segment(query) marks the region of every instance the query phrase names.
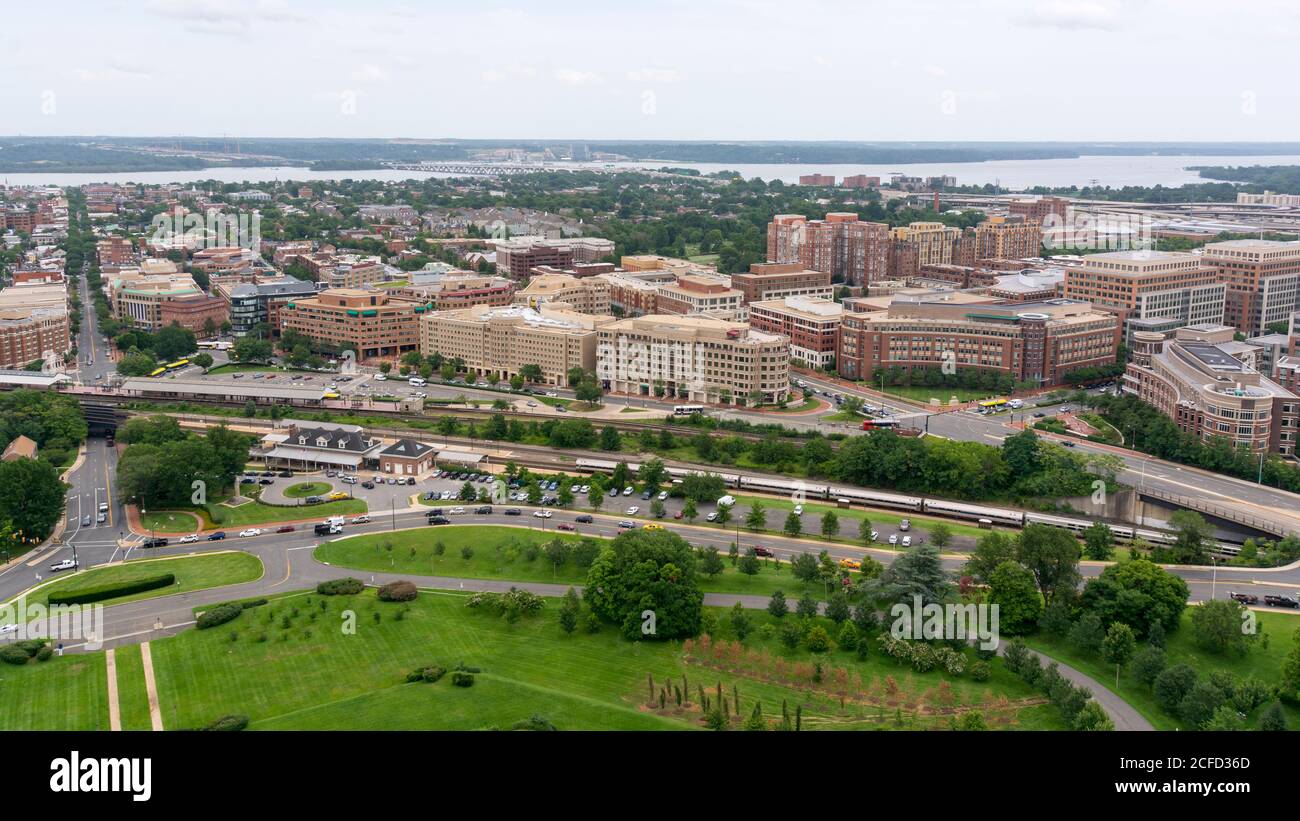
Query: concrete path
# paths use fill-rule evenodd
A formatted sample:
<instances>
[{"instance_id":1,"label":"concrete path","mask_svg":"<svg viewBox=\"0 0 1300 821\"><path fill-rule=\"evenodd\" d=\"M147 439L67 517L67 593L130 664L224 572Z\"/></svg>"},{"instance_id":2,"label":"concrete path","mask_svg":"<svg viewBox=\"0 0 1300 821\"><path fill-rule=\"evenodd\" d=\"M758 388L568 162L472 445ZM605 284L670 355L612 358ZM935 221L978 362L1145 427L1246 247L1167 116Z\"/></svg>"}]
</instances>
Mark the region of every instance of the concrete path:
<instances>
[{"instance_id":1,"label":"concrete path","mask_svg":"<svg viewBox=\"0 0 1300 821\"><path fill-rule=\"evenodd\" d=\"M1030 650L1045 666L1055 662L1061 675L1074 684L1090 691L1094 699L1111 719L1117 731L1154 731L1155 727L1133 707L1112 691L1093 678L1057 660L1036 651Z\"/></svg>"},{"instance_id":2,"label":"concrete path","mask_svg":"<svg viewBox=\"0 0 1300 821\"><path fill-rule=\"evenodd\" d=\"M117 676L115 660L115 649L108 649L106 654L107 691L108 701L110 731L121 731L120 709Z\"/></svg>"},{"instance_id":3,"label":"concrete path","mask_svg":"<svg viewBox=\"0 0 1300 821\"><path fill-rule=\"evenodd\" d=\"M142 662L152 729L154 731L162 731L164 728L159 703L149 641L144 641L141 645Z\"/></svg>"}]
</instances>

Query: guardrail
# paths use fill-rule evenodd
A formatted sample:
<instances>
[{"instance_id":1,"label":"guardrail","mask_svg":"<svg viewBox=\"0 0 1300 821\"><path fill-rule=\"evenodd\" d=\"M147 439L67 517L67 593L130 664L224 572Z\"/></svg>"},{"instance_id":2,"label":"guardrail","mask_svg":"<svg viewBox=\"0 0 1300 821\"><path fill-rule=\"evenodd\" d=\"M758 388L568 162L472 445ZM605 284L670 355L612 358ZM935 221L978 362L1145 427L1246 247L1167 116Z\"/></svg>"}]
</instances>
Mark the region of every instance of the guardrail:
<instances>
[{"instance_id":1,"label":"guardrail","mask_svg":"<svg viewBox=\"0 0 1300 821\"><path fill-rule=\"evenodd\" d=\"M1243 525L1280 537L1291 535L1286 527L1275 521L1246 514L1241 511L1215 505L1188 497L1148 487L1138 489L1139 495L1157 499Z\"/></svg>"}]
</instances>

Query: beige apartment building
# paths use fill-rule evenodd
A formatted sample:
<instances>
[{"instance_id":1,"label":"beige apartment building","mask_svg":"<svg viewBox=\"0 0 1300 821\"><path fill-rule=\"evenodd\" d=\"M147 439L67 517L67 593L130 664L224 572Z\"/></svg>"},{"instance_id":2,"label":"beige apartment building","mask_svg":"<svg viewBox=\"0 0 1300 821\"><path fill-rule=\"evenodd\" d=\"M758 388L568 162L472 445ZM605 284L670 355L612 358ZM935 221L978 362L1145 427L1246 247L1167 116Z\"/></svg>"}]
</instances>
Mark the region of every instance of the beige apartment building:
<instances>
[{"instance_id":1,"label":"beige apartment building","mask_svg":"<svg viewBox=\"0 0 1300 821\"><path fill-rule=\"evenodd\" d=\"M772 263L797 263L807 269L829 273L834 281L861 286L867 286L886 277L889 241L889 229L886 224L862 221L857 214L845 212L830 212L821 220L809 220L801 214L779 214L774 216L767 229L767 262Z\"/></svg>"},{"instance_id":2,"label":"beige apartment building","mask_svg":"<svg viewBox=\"0 0 1300 821\"><path fill-rule=\"evenodd\" d=\"M748 273L731 274L731 286L741 292L743 301L748 305L755 302L796 296L827 299L833 298L832 274L828 272L807 269L801 263L760 263L752 264Z\"/></svg>"},{"instance_id":3,"label":"beige apartment building","mask_svg":"<svg viewBox=\"0 0 1300 821\"><path fill-rule=\"evenodd\" d=\"M1142 332L1135 334L1131 359L1123 379L1123 390L1158 409L1184 430L1206 440L1222 437L1255 453L1276 452L1285 455L1294 455L1300 410L1300 397L1256 371L1233 354L1234 328L1219 323L1178 328L1170 338L1158 333Z\"/></svg>"},{"instance_id":4,"label":"beige apartment building","mask_svg":"<svg viewBox=\"0 0 1300 821\"><path fill-rule=\"evenodd\" d=\"M744 405L776 403L789 398L789 337L753 330L747 324L705 317L657 314L621 320L601 326L598 332L597 373L611 392L645 396L660 395L692 401Z\"/></svg>"},{"instance_id":5,"label":"beige apartment building","mask_svg":"<svg viewBox=\"0 0 1300 821\"><path fill-rule=\"evenodd\" d=\"M559 303L565 303L578 313L607 315L611 314L611 283L599 277L589 277L579 278L568 274L550 273L533 276L525 287L514 294L513 303L533 308Z\"/></svg>"},{"instance_id":6,"label":"beige apartment building","mask_svg":"<svg viewBox=\"0 0 1300 821\"><path fill-rule=\"evenodd\" d=\"M505 380L519 374L526 365L540 366L544 384L566 385L568 371L576 366L595 371L597 363L597 329L614 320L613 316L586 314L544 304L537 308L518 305L499 307L481 305L459 310L429 312L420 322L420 350L426 357L438 352L446 359L462 359L469 373L479 377L494 373Z\"/></svg>"},{"instance_id":7,"label":"beige apartment building","mask_svg":"<svg viewBox=\"0 0 1300 821\"><path fill-rule=\"evenodd\" d=\"M1215 268L1205 263L1199 256L1187 253L1144 250L1130 250L1088 255L1081 266L1065 268L1064 298L1087 301L1117 313L1123 322L1123 337L1127 344L1138 331L1164 333L1190 324L1221 324L1224 318L1226 287Z\"/></svg>"},{"instance_id":8,"label":"beige apartment building","mask_svg":"<svg viewBox=\"0 0 1300 821\"><path fill-rule=\"evenodd\" d=\"M346 349L353 349L359 361L375 358L392 359L405 352L417 349L419 342L419 319L426 311L425 306L411 301L393 299L381 293L357 289L335 289L325 291L314 297L297 298L283 304L278 312L281 332L293 330L311 338L315 349L323 352L336 353Z\"/></svg>"},{"instance_id":9,"label":"beige apartment building","mask_svg":"<svg viewBox=\"0 0 1300 821\"><path fill-rule=\"evenodd\" d=\"M1207 243L1200 259L1218 272L1220 280L1226 284L1224 323L1251 337L1263 335L1271 323L1288 322L1300 303L1300 243L1249 239Z\"/></svg>"},{"instance_id":10,"label":"beige apartment building","mask_svg":"<svg viewBox=\"0 0 1300 821\"><path fill-rule=\"evenodd\" d=\"M906 226L901 226L891 229L889 234L891 241L911 243L916 249L916 262L918 266L953 264L954 243L963 235L960 229L937 222L913 222Z\"/></svg>"},{"instance_id":11,"label":"beige apartment building","mask_svg":"<svg viewBox=\"0 0 1300 821\"><path fill-rule=\"evenodd\" d=\"M1021 217L1006 217L996 216L981 223L974 229L975 249L976 259L1019 259L1039 256L1042 249L1042 229L1040 223Z\"/></svg>"}]
</instances>

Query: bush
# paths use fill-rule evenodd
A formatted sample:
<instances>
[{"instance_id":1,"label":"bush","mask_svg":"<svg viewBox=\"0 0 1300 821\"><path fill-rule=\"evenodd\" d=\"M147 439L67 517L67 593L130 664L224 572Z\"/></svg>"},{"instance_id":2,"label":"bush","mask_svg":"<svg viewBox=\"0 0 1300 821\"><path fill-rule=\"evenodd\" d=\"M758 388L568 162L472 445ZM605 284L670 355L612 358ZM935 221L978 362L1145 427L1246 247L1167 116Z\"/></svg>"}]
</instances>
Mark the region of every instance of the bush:
<instances>
[{"instance_id":1,"label":"bush","mask_svg":"<svg viewBox=\"0 0 1300 821\"><path fill-rule=\"evenodd\" d=\"M31 657L25 651L18 647L13 645L0 647L0 661L10 664L17 665L27 664Z\"/></svg>"},{"instance_id":2,"label":"bush","mask_svg":"<svg viewBox=\"0 0 1300 821\"><path fill-rule=\"evenodd\" d=\"M231 714L222 717L204 727L203 730L208 731L237 731L245 729L249 723L249 719L246 715L238 714Z\"/></svg>"},{"instance_id":3,"label":"bush","mask_svg":"<svg viewBox=\"0 0 1300 821\"><path fill-rule=\"evenodd\" d=\"M419 672L422 680L429 683L434 683L441 679L446 673L445 668L435 665L421 669Z\"/></svg>"},{"instance_id":4,"label":"bush","mask_svg":"<svg viewBox=\"0 0 1300 821\"><path fill-rule=\"evenodd\" d=\"M170 586L175 583L175 574L167 573L133 581L102 584L75 591L50 593L47 600L50 605L79 604L96 602Z\"/></svg>"},{"instance_id":5,"label":"bush","mask_svg":"<svg viewBox=\"0 0 1300 821\"><path fill-rule=\"evenodd\" d=\"M354 595L364 591L364 584L360 579L349 577L321 582L317 586L316 591L323 595Z\"/></svg>"},{"instance_id":6,"label":"bush","mask_svg":"<svg viewBox=\"0 0 1300 821\"><path fill-rule=\"evenodd\" d=\"M39 649L35 656L38 662L48 661L53 655L53 649L50 645L46 644Z\"/></svg>"},{"instance_id":7,"label":"bush","mask_svg":"<svg viewBox=\"0 0 1300 821\"><path fill-rule=\"evenodd\" d=\"M378 597L381 601L390 602L407 602L415 599L419 593L414 583L406 580L399 580L381 586L378 591Z\"/></svg>"},{"instance_id":8,"label":"bush","mask_svg":"<svg viewBox=\"0 0 1300 821\"><path fill-rule=\"evenodd\" d=\"M452 684L459 687L469 687L473 686L475 679L472 673L457 671L452 673L451 678Z\"/></svg>"},{"instance_id":9,"label":"bush","mask_svg":"<svg viewBox=\"0 0 1300 821\"><path fill-rule=\"evenodd\" d=\"M972 679L978 682L983 682L988 680L991 675L991 669L988 662L980 660L975 662L971 665L970 672Z\"/></svg>"},{"instance_id":10,"label":"bush","mask_svg":"<svg viewBox=\"0 0 1300 821\"><path fill-rule=\"evenodd\" d=\"M205 611L199 615L196 621L196 628L201 629L208 629L231 621L239 616L243 609L239 604L222 604Z\"/></svg>"}]
</instances>

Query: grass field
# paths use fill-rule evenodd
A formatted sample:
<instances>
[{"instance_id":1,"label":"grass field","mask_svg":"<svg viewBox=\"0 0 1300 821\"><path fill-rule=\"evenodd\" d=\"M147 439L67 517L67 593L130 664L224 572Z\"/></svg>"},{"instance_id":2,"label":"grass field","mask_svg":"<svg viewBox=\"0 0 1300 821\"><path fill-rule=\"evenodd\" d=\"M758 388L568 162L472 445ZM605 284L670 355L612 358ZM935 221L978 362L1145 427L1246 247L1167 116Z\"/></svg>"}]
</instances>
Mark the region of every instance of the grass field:
<instances>
[{"instance_id":1,"label":"grass field","mask_svg":"<svg viewBox=\"0 0 1300 821\"><path fill-rule=\"evenodd\" d=\"M104 601L105 605L116 604L257 580L263 574L262 562L253 555L238 551L231 551L173 558L136 560L86 570L73 575L63 576L53 583L41 588L27 598L30 603L46 604L50 594L56 592L71 592L102 584L133 581L166 573L174 574L177 582L171 586Z\"/></svg>"},{"instance_id":2,"label":"grass field","mask_svg":"<svg viewBox=\"0 0 1300 821\"><path fill-rule=\"evenodd\" d=\"M299 483L292 485L285 489L284 494L287 498L304 498L312 496L321 496L329 493L332 487L331 483L320 481L310 481Z\"/></svg>"},{"instance_id":3,"label":"grass field","mask_svg":"<svg viewBox=\"0 0 1300 821\"><path fill-rule=\"evenodd\" d=\"M198 514L183 511L163 510L149 512L141 515L141 522L144 529L163 534L186 534L196 532L204 527L204 518Z\"/></svg>"},{"instance_id":4,"label":"grass field","mask_svg":"<svg viewBox=\"0 0 1300 821\"><path fill-rule=\"evenodd\" d=\"M218 527L235 527L318 518L322 519L337 515L354 515L368 512L366 501L359 499L348 499L314 505L298 505L292 506L270 505L255 500L233 507L226 505L211 505L210 510L215 511L214 520L219 518Z\"/></svg>"},{"instance_id":5,"label":"grass field","mask_svg":"<svg viewBox=\"0 0 1300 821\"><path fill-rule=\"evenodd\" d=\"M582 537L567 533L498 526L451 525L434 528L418 528L323 542L313 553L317 560L336 566L368 571L582 585L587 569L579 567L571 560L556 568L540 551L541 546L558 537L570 543L577 543ZM701 576L699 582L703 591L768 596L780 589L791 602L806 592L825 598L821 584L806 585L792 577L787 566L764 559L759 574L750 577L733 568L723 551L725 570L715 578ZM526 557L529 545L539 547L539 553L531 561ZM462 558L461 549L468 544L474 551L470 559ZM438 540L444 544L445 553L439 557L434 550Z\"/></svg>"},{"instance_id":6,"label":"grass field","mask_svg":"<svg viewBox=\"0 0 1300 821\"><path fill-rule=\"evenodd\" d=\"M822 404L814 398L803 399L795 397L789 402L786 407L782 408L778 406L765 406L763 410L776 413L781 413L804 412L818 408Z\"/></svg>"},{"instance_id":7,"label":"grass field","mask_svg":"<svg viewBox=\"0 0 1300 821\"><path fill-rule=\"evenodd\" d=\"M507 726L537 713L564 729L684 729L701 726L698 711L648 708L648 675L660 682L688 677L687 698L702 684L711 691L720 682L729 699L736 685L745 715L760 698L766 717L779 716L782 699L803 706L804 728L857 729L892 725L896 708L872 706L849 699L842 709L839 696L819 687L799 688L685 659L678 642L636 643L619 638L608 625L597 634L563 634L556 620L557 601L548 599L545 610L512 626L489 613L466 608L463 594L425 591L407 607L381 603L369 592L341 598L299 593L244 612L236 621L213 630L193 630L152 643L165 726L177 729L201 726L228 712L249 715L252 729L473 729ZM862 688L881 687L888 675L906 695L903 710L924 692L934 696L946 680L955 704L978 707L1002 694L1015 701L1034 695L995 662L993 678L983 683L935 672L918 675L874 654L861 663L844 651L822 655L823 662L860 676ZM455 688L447 677L435 684L405 684L407 671L434 663L450 668L461 662L482 669L473 688ZM759 630L745 646L790 661L812 661L806 650L788 651L761 635L770 615L754 613ZM1018 728L1060 728L1053 708L1037 704L1017 705ZM356 635L339 630L344 610L356 613ZM946 721L926 715L919 726Z\"/></svg>"},{"instance_id":8,"label":"grass field","mask_svg":"<svg viewBox=\"0 0 1300 821\"><path fill-rule=\"evenodd\" d=\"M1270 635L1267 649L1256 645L1245 657L1207 653L1196 644L1191 625L1190 607L1184 612L1180 628L1167 637L1166 654L1168 664L1188 663L1203 677L1214 671L1227 671L1242 677L1254 676L1269 685L1279 683L1283 661L1294 646L1293 633L1300 625L1300 618L1282 613L1257 613L1257 627ZM1180 719L1165 712L1156 701L1149 687L1133 679L1127 670L1121 674L1119 688L1115 689L1115 668L1094 656L1082 655L1067 642L1050 636L1037 635L1027 638L1026 644L1094 677L1113 690L1135 708L1159 730L1189 729ZM1300 709L1283 702L1290 729L1300 728ZM1255 728L1262 708L1257 708L1249 718L1248 727Z\"/></svg>"},{"instance_id":9,"label":"grass field","mask_svg":"<svg viewBox=\"0 0 1300 821\"><path fill-rule=\"evenodd\" d=\"M5 693L5 698L0 699L0 728L7 730L108 730L107 687L105 656L102 652L56 656L45 662L32 662L22 666L0 664L0 692Z\"/></svg>"},{"instance_id":10,"label":"grass field","mask_svg":"<svg viewBox=\"0 0 1300 821\"><path fill-rule=\"evenodd\" d=\"M152 729L148 705L148 699L143 670L142 655L140 645L135 644L118 647L115 651L115 662L117 670L118 697L121 726L123 731L147 731Z\"/></svg>"}]
</instances>

